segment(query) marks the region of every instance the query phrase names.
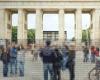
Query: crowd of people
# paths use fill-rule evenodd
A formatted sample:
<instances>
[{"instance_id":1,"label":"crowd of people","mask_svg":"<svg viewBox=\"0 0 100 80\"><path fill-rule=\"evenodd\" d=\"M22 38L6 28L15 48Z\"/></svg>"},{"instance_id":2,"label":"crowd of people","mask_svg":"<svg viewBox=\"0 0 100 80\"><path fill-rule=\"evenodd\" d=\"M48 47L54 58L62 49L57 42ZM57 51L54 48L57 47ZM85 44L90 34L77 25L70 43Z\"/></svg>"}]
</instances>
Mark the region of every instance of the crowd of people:
<instances>
[{"instance_id":1,"label":"crowd of people","mask_svg":"<svg viewBox=\"0 0 100 80\"><path fill-rule=\"evenodd\" d=\"M51 79L49 80L61 80L61 70L63 70L68 69L70 74L70 80L75 80L75 67L74 69L75 65L75 45L70 45L70 47L69 47L66 45L64 45L64 46L60 48L56 46L52 47L50 46L51 42L52 41L48 41L47 40L46 45L45 47L40 49L40 53L39 54L43 62L44 77L44 80L48 80L48 73L50 73L50 77Z\"/></svg>"},{"instance_id":2,"label":"crowd of people","mask_svg":"<svg viewBox=\"0 0 100 80\"><path fill-rule=\"evenodd\" d=\"M63 71L67 69L69 70L70 78L70 80L75 80L75 60L76 52L76 48L75 44L71 44L68 46L65 44L64 44L61 46L60 47L56 45L52 46L51 47L51 42L52 41L48 40L47 39L46 44L44 47L41 47L37 48L37 45L34 45L34 50L32 49L31 51L33 56L33 60L37 61L36 60L38 59L38 55L40 57L42 62L43 62L44 79L44 80L48 80L48 72L50 75L50 80L61 80L61 71ZM0 46L0 52L1 54L0 59L3 63L3 76L6 77L7 77L9 73L12 76L17 76L15 75L24 76L24 70L25 58L25 54L27 51L22 44L18 45L14 43L11 44L10 44L6 46ZM89 53L91 53L91 55L90 59L93 64L95 62L95 58L96 56L100 56L99 53L99 48L94 47L96 46L91 46L91 48L87 47L89 46L84 46L83 48L84 58L83 62L88 62L89 60Z\"/></svg>"},{"instance_id":3,"label":"crowd of people","mask_svg":"<svg viewBox=\"0 0 100 80\"><path fill-rule=\"evenodd\" d=\"M11 76L17 76L15 75L19 74L19 76L24 76L24 66L25 56L24 52L25 54L25 50L23 46L24 45L17 45L14 43L13 42L10 46L10 44L7 46L2 46L4 45L0 46L0 55L1 53L0 59L3 63L3 76L6 77L8 76L9 73Z\"/></svg>"},{"instance_id":4,"label":"crowd of people","mask_svg":"<svg viewBox=\"0 0 100 80\"><path fill-rule=\"evenodd\" d=\"M99 49L98 47L93 46L89 47L87 46L83 46L84 59L83 62L89 62L90 60L91 63L95 63L96 58L95 60L95 58L100 56Z\"/></svg>"}]
</instances>

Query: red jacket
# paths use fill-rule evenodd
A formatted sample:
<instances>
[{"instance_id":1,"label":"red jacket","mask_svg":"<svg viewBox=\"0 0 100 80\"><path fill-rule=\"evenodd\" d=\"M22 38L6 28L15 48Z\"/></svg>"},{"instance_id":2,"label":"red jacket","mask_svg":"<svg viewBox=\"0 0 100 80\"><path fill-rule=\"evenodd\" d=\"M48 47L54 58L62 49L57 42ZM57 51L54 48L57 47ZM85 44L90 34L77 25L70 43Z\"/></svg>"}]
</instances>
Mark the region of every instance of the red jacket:
<instances>
[{"instance_id":1,"label":"red jacket","mask_svg":"<svg viewBox=\"0 0 100 80\"><path fill-rule=\"evenodd\" d=\"M99 57L97 56L99 56L99 51L96 50L95 52L95 56Z\"/></svg>"}]
</instances>

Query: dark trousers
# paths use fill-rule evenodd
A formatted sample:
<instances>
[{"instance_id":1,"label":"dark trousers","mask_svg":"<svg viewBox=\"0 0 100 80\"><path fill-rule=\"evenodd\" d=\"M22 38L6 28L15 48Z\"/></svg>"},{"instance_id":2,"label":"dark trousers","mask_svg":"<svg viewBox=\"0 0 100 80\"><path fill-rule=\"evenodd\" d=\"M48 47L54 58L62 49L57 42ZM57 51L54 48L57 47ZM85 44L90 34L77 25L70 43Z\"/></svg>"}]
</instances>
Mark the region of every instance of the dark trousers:
<instances>
[{"instance_id":1,"label":"dark trousers","mask_svg":"<svg viewBox=\"0 0 100 80\"><path fill-rule=\"evenodd\" d=\"M69 71L70 75L70 80L75 80L75 68L74 64L72 64L68 66Z\"/></svg>"},{"instance_id":2,"label":"dark trousers","mask_svg":"<svg viewBox=\"0 0 100 80\"><path fill-rule=\"evenodd\" d=\"M54 80L61 80L61 68L57 65L53 65L54 71Z\"/></svg>"},{"instance_id":3,"label":"dark trousers","mask_svg":"<svg viewBox=\"0 0 100 80\"><path fill-rule=\"evenodd\" d=\"M8 63L3 63L3 76L6 77L8 76Z\"/></svg>"}]
</instances>

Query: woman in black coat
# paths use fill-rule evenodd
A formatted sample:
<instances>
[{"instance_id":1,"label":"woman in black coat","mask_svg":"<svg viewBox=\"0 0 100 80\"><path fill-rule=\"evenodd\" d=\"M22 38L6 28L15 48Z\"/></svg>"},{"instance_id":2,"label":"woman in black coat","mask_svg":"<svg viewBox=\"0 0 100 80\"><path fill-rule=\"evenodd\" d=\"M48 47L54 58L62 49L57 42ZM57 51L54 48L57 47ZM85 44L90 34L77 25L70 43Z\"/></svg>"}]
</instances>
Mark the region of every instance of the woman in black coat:
<instances>
[{"instance_id":1,"label":"woman in black coat","mask_svg":"<svg viewBox=\"0 0 100 80\"><path fill-rule=\"evenodd\" d=\"M61 67L62 55L60 52L56 47L54 51L55 56L54 65L53 63L54 71L54 80L61 80Z\"/></svg>"},{"instance_id":2,"label":"woman in black coat","mask_svg":"<svg viewBox=\"0 0 100 80\"><path fill-rule=\"evenodd\" d=\"M2 59L3 65L3 76L6 77L8 76L8 65L10 58L10 56L6 48L2 48L1 61Z\"/></svg>"}]
</instances>

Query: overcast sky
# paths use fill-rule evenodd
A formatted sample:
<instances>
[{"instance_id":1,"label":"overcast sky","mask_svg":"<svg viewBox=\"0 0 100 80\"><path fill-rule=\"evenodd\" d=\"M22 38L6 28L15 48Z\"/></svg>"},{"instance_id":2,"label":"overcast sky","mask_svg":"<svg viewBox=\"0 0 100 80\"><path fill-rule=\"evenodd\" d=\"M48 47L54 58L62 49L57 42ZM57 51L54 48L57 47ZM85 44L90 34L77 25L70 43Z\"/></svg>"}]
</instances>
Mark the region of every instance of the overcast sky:
<instances>
[{"instance_id":1,"label":"overcast sky","mask_svg":"<svg viewBox=\"0 0 100 80\"><path fill-rule=\"evenodd\" d=\"M57 27L59 26L58 21L58 14L47 14L43 15L43 30L48 31L58 31L59 28ZM74 18L74 14L65 14L65 30L67 30L67 38L70 39L73 37L74 37L74 27L75 23ZM90 23L90 15L88 14L82 14L82 29L87 29L89 27ZM30 29L31 28L35 28L35 24L36 16L35 14L30 14L27 16L28 20L27 23L28 21L28 28ZM13 26L17 26L18 24L18 14L13 14L12 17L12 24Z\"/></svg>"}]
</instances>

